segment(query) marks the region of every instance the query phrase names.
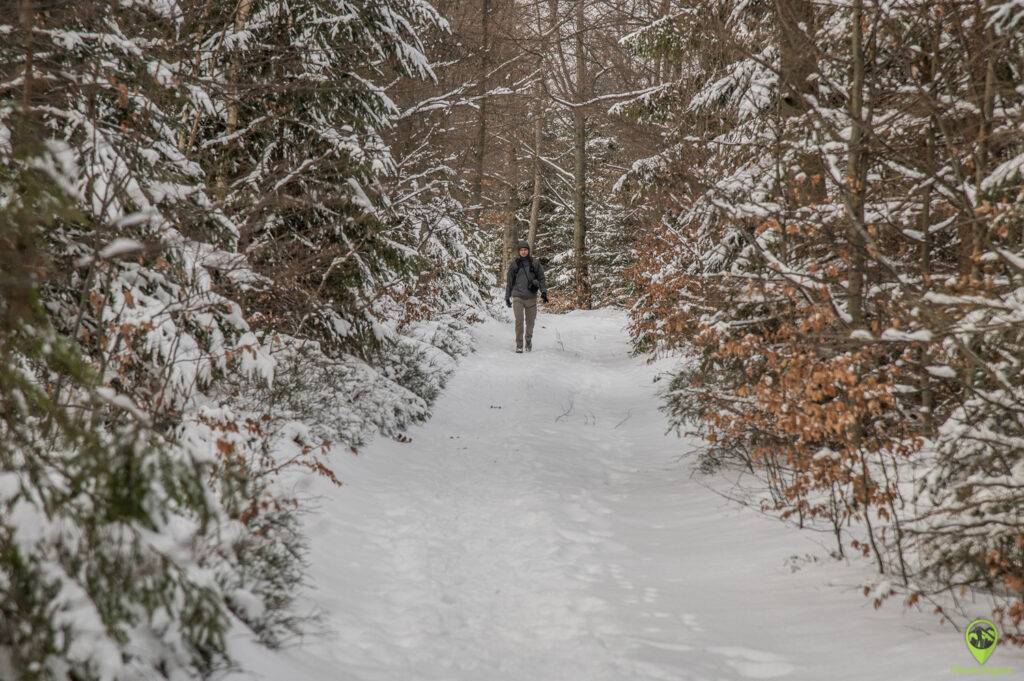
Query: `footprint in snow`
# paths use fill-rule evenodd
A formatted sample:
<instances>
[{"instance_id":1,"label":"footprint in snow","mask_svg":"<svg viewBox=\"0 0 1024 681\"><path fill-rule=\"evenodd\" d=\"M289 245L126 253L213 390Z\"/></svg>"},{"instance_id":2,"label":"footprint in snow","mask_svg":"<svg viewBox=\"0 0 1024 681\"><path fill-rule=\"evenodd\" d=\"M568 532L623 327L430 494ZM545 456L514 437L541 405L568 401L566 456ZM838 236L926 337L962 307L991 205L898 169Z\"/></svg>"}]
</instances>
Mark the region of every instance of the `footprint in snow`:
<instances>
[{"instance_id":1,"label":"footprint in snow","mask_svg":"<svg viewBox=\"0 0 1024 681\"><path fill-rule=\"evenodd\" d=\"M692 631L697 632L701 632L705 629L700 625L696 616L692 614L685 613L680 616L683 625Z\"/></svg>"},{"instance_id":2,"label":"footprint in snow","mask_svg":"<svg viewBox=\"0 0 1024 681\"><path fill-rule=\"evenodd\" d=\"M747 648L731 647L708 647L708 652L723 656L725 663L747 678L760 679L772 678L789 675L794 671L795 667L787 661L785 657L774 653Z\"/></svg>"}]
</instances>

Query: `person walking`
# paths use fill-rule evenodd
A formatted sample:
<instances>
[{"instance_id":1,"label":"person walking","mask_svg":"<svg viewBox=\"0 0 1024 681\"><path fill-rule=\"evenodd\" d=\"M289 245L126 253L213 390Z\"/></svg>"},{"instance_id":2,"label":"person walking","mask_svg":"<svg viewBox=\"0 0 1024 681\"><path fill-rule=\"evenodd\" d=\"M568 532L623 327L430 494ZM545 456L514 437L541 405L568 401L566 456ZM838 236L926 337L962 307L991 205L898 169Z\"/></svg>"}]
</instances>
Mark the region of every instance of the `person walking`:
<instances>
[{"instance_id":1,"label":"person walking","mask_svg":"<svg viewBox=\"0 0 1024 681\"><path fill-rule=\"evenodd\" d=\"M518 256L509 266L506 279L505 301L507 306L513 308L515 320L516 352L521 353L524 349L528 352L532 350L532 338L537 312L537 295L538 290L544 303L548 302L547 290L544 272L540 262L532 256L528 241L520 241L517 248Z\"/></svg>"}]
</instances>

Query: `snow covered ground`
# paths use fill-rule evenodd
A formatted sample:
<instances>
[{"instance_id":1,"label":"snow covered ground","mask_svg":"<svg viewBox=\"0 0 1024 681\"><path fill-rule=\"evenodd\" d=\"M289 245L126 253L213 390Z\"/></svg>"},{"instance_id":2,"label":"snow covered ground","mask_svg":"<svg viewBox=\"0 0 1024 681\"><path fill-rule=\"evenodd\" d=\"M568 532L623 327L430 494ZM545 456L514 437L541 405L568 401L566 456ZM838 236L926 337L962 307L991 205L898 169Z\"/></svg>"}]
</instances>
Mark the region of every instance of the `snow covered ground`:
<instances>
[{"instance_id":1,"label":"snow covered ground","mask_svg":"<svg viewBox=\"0 0 1024 681\"><path fill-rule=\"evenodd\" d=\"M314 482L320 505L308 518L312 585L303 603L322 612L324 632L282 652L245 651L245 669L235 678L310 681L545 681L733 679L879 679L907 681L955 678L953 666L974 666L959 633L929 613L906 612L896 603L875 611L857 588L870 574L869 563L848 566L825 559L827 537L797 531L725 500L706 487L724 482L692 476L683 441L666 434L652 378L659 369L629 355L622 312L602 310L557 316L540 313L533 354L513 355L510 326L491 320L477 328L478 352L465 359L436 406L432 421L410 432L411 444L382 440L335 466L346 486L335 490ZM1024 670L1024 654L1001 646L987 665ZM793 560L811 553L821 561Z\"/></svg>"}]
</instances>

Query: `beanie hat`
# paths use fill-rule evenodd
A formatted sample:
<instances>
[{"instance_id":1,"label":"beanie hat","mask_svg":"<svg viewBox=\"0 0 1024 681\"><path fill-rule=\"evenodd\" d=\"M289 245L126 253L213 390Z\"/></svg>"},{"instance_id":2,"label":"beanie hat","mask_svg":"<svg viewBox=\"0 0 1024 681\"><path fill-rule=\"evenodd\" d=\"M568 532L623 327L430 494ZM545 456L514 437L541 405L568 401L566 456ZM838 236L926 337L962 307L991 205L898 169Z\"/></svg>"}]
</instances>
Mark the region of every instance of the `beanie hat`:
<instances>
[{"instance_id":1,"label":"beanie hat","mask_svg":"<svg viewBox=\"0 0 1024 681\"><path fill-rule=\"evenodd\" d=\"M520 249L527 248L525 249L531 250L529 244L526 240L522 240L518 242L517 250Z\"/></svg>"}]
</instances>

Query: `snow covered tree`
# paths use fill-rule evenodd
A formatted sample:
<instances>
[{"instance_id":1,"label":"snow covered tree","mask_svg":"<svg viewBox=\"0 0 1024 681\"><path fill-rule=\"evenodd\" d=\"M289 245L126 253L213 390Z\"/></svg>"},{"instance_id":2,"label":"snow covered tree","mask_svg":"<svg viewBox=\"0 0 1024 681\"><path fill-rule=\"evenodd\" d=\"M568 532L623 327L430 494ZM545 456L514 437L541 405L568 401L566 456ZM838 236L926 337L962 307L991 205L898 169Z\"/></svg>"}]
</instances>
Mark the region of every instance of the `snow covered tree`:
<instances>
[{"instance_id":1,"label":"snow covered tree","mask_svg":"<svg viewBox=\"0 0 1024 681\"><path fill-rule=\"evenodd\" d=\"M216 429L199 425L216 414L202 394L218 376L235 371L272 375L237 305L211 286L214 271L242 279L252 275L220 247L232 242L234 225L211 206L200 168L180 153L174 137L176 106L185 95L169 62L177 53L172 10L114 2L64 5L42 13L26 1L3 49L8 98L0 120L4 172L2 217L6 251L23 264L5 270L3 346L2 502L4 509L0 540L0 587L5 605L0 633L0 667L17 678L151 678L208 673L227 663L225 634L245 609L254 628L272 602L253 593L240 559L241 547L260 542L235 514L260 487L254 473L223 453L229 446Z\"/></svg>"},{"instance_id":2,"label":"snow covered tree","mask_svg":"<svg viewBox=\"0 0 1024 681\"><path fill-rule=\"evenodd\" d=\"M315 335L327 349L364 354L378 344L372 325L382 315L380 287L413 269L412 255L400 222L378 184L378 175L395 170L383 133L399 110L374 80L393 64L401 75L427 76L431 73L414 27L438 25L443 21L426 2L397 0L389 3L282 2L249 2L221 4L219 20L196 24L209 31L199 38L201 59L197 69L205 78L225 85L207 101L197 101L186 114L198 132L190 143L208 157L227 210L241 226L240 245L260 273L273 273L274 288L252 304L267 304L264 314L270 327L294 335Z\"/></svg>"},{"instance_id":3,"label":"snow covered tree","mask_svg":"<svg viewBox=\"0 0 1024 681\"><path fill-rule=\"evenodd\" d=\"M622 305L630 299L629 283L625 273L634 261L633 243L637 228L634 211L626 207L612 189L627 152L612 125L601 125L595 121L588 130L586 149L589 167L588 175L592 193L588 203L588 243L587 250L589 285L593 301L596 305ZM548 284L560 291L574 291L574 232L575 228L572 175L560 167L549 167L542 175L544 183L543 200L538 210L537 245L548 269ZM571 122L557 118L551 123L551 140L546 143L550 160L556 162L572 159L573 148L562 140L571 139ZM530 201L519 204L519 223L525 225L529 223ZM570 296L558 302L575 306Z\"/></svg>"},{"instance_id":4,"label":"snow covered tree","mask_svg":"<svg viewBox=\"0 0 1024 681\"><path fill-rule=\"evenodd\" d=\"M663 151L635 165L622 187L647 203L648 229L634 276L643 293L632 318L638 347L653 350L693 349L668 391L668 410L678 425L693 426L713 443L705 455L708 466L736 460L763 479L771 507L803 523L822 517L832 526L840 553L851 548L871 556L880 572L895 574L915 599L924 591L964 584L993 588L1000 578L1013 622L1020 623L1019 559L1013 547L1022 525L1008 520L1006 534L974 533L968 516L994 500L992 511L1014 507L1013 495L992 494L998 485L971 486L983 468L1007 476L1020 446L1014 438L1016 330L1015 318L1020 232L1015 210L1021 99L1013 85L1021 69L1015 9L978 2L822 5L794 0L775 4L672 2L660 18L627 39L640 55L677 63L662 89L625 107L664 127ZM904 498L908 478L920 484L915 499Z\"/></svg>"},{"instance_id":5,"label":"snow covered tree","mask_svg":"<svg viewBox=\"0 0 1024 681\"><path fill-rule=\"evenodd\" d=\"M0 677L19 679L195 678L232 664L227 632L246 631L267 645L280 644L300 623L289 602L302 581L302 547L293 498L274 483L281 471L297 466L334 479L326 460L331 453L360 445L374 432L396 433L413 420L424 418L456 355L468 350L467 326L481 302L478 258L445 192L419 195L415 177L389 155L386 133L400 112L372 78L430 77L416 30L444 23L425 2L71 2L45 7L26 0L0 29L4 92L0 110L0 590Z\"/></svg>"}]
</instances>

